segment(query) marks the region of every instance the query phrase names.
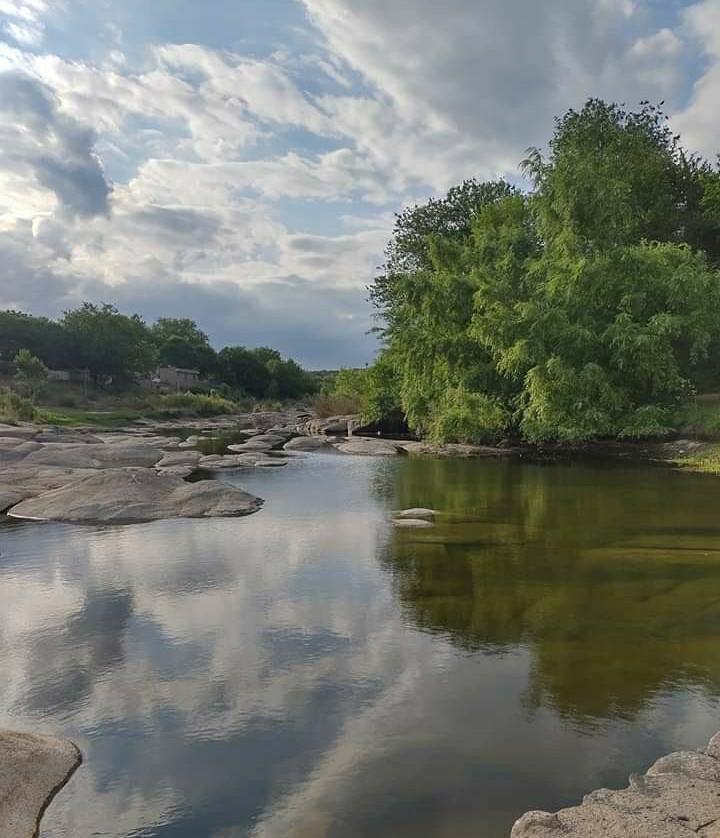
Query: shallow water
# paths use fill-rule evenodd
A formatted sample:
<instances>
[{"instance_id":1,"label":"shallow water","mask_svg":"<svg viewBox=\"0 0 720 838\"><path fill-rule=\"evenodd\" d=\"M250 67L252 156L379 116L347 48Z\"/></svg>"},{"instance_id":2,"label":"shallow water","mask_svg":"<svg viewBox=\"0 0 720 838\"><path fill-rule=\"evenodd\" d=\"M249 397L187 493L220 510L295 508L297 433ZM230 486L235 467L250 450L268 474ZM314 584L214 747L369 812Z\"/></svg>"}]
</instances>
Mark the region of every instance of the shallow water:
<instances>
[{"instance_id":1,"label":"shallow water","mask_svg":"<svg viewBox=\"0 0 720 838\"><path fill-rule=\"evenodd\" d=\"M48 838L100 836L304 838L365 837L501 838L523 810L567 806L593 787L624 784L626 777L671 749L701 746L720 724L720 480L708 476L614 465L526 465L517 463L311 455L277 471L222 476L267 499L264 510L250 518L90 528L30 523L0 523L0 725L72 736L82 748L86 762L49 810L42 834ZM390 509L427 505L443 512L435 530L398 531L389 526Z\"/></svg>"}]
</instances>

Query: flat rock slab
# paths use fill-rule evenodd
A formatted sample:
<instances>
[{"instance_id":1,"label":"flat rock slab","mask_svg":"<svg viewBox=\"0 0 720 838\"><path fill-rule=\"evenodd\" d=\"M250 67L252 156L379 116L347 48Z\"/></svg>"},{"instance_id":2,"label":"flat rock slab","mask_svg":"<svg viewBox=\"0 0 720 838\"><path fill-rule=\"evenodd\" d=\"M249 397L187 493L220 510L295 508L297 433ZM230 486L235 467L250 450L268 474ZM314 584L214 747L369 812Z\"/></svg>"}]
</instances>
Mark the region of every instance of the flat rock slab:
<instances>
[{"instance_id":1,"label":"flat rock slab","mask_svg":"<svg viewBox=\"0 0 720 838\"><path fill-rule=\"evenodd\" d=\"M58 791L66 784L81 762L81 753L74 744L54 737L4 731L0 731L0 838L36 838L43 813Z\"/></svg>"},{"instance_id":2,"label":"flat rock slab","mask_svg":"<svg viewBox=\"0 0 720 838\"><path fill-rule=\"evenodd\" d=\"M181 477L171 474L162 474L146 469L117 469L100 471L21 502L9 510L9 517L36 520L48 520L78 523L129 523L172 518L233 517L251 514L262 506L262 500L240 489L219 481L206 480L188 484Z\"/></svg>"},{"instance_id":3,"label":"flat rock slab","mask_svg":"<svg viewBox=\"0 0 720 838\"><path fill-rule=\"evenodd\" d=\"M405 452L394 442L387 440L356 437L335 445L334 447L343 454L377 456L396 455Z\"/></svg>"},{"instance_id":4,"label":"flat rock slab","mask_svg":"<svg viewBox=\"0 0 720 838\"><path fill-rule=\"evenodd\" d=\"M511 838L682 838L691 836L720 837L720 762L717 758L719 740L716 734L704 752L679 752L660 758L644 775L632 776L628 787L620 790L601 789L586 795L581 805L555 812L529 812L517 821L512 829Z\"/></svg>"},{"instance_id":5,"label":"flat rock slab","mask_svg":"<svg viewBox=\"0 0 720 838\"><path fill-rule=\"evenodd\" d=\"M117 444L92 444L62 443L46 444L28 454L23 460L23 465L36 466L42 465L71 468L86 468L95 469L129 467L152 467L163 457L163 451L154 446L136 442Z\"/></svg>"}]
</instances>

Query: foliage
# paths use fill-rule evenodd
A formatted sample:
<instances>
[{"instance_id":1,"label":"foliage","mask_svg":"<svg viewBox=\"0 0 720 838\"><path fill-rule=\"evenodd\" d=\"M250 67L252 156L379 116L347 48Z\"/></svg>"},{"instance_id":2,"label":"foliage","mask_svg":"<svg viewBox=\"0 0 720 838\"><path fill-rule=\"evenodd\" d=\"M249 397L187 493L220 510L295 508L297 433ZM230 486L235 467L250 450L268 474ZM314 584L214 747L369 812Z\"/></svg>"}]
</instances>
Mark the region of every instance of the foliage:
<instances>
[{"instance_id":1,"label":"foliage","mask_svg":"<svg viewBox=\"0 0 720 838\"><path fill-rule=\"evenodd\" d=\"M162 410L178 410L188 411L202 417L233 413L237 411L237 405L233 402L213 394L203 394L187 392L162 395L157 398L157 407Z\"/></svg>"},{"instance_id":2,"label":"foliage","mask_svg":"<svg viewBox=\"0 0 720 838\"><path fill-rule=\"evenodd\" d=\"M27 391L32 401L34 401L39 390L48 378L48 372L47 368L41 360L35 356L27 349L21 349L17 354L14 360L17 368L16 378Z\"/></svg>"},{"instance_id":3,"label":"foliage","mask_svg":"<svg viewBox=\"0 0 720 838\"><path fill-rule=\"evenodd\" d=\"M452 442L489 443L498 441L508 423L508 412L498 398L482 393L472 392L459 388L450 388L444 395L432 413L428 435L433 441Z\"/></svg>"},{"instance_id":4,"label":"foliage","mask_svg":"<svg viewBox=\"0 0 720 838\"><path fill-rule=\"evenodd\" d=\"M411 429L439 440L489 438L503 430L518 431L531 441L573 441L612 436L639 438L667 433L678 404L697 388L718 385L717 351L720 346L720 176L709 164L685 152L659 109L646 103L636 113L593 99L580 111L570 111L557 122L547 159L532 149L524 165L535 186L527 196L506 184L467 181L444 198L405 211L398 216L385 267L370 292L383 322L383 365L391 367L394 393Z\"/></svg>"},{"instance_id":5,"label":"foliage","mask_svg":"<svg viewBox=\"0 0 720 838\"><path fill-rule=\"evenodd\" d=\"M96 383L109 379L128 381L140 374L150 371L156 362L156 350L149 336L144 322L139 315L126 316L109 304L96 305L85 301L80 308L65 313L62 324L74 340L77 348L78 366L88 369Z\"/></svg>"},{"instance_id":6,"label":"foliage","mask_svg":"<svg viewBox=\"0 0 720 838\"><path fill-rule=\"evenodd\" d=\"M21 396L8 388L0 388L0 422L11 424L15 424L22 421L31 421L35 419L36 413L35 409L31 401Z\"/></svg>"},{"instance_id":7,"label":"foliage","mask_svg":"<svg viewBox=\"0 0 720 838\"><path fill-rule=\"evenodd\" d=\"M0 358L9 361L15 358L20 349L26 349L39 358L51 369L59 369L73 366L73 346L71 337L61 324L43 317L36 317L16 311L0 311Z\"/></svg>"},{"instance_id":8,"label":"foliage","mask_svg":"<svg viewBox=\"0 0 720 838\"><path fill-rule=\"evenodd\" d=\"M189 369L197 369L203 376L217 372L217 355L209 343L208 336L199 328L194 320L187 318L160 318L151 327L150 334L158 350L158 359L160 364Z\"/></svg>"}]
</instances>

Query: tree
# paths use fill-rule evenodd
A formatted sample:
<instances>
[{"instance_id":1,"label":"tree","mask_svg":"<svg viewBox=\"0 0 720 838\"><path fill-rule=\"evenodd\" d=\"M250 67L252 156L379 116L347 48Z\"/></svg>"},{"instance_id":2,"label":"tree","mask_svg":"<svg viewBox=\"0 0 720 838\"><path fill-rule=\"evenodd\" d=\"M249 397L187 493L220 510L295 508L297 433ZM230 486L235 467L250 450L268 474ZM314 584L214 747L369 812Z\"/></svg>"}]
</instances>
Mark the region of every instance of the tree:
<instances>
[{"instance_id":1,"label":"tree","mask_svg":"<svg viewBox=\"0 0 720 838\"><path fill-rule=\"evenodd\" d=\"M48 377L48 370L44 363L27 349L21 349L14 358L17 369L16 377L26 391L33 404L40 389L47 381Z\"/></svg>"},{"instance_id":2,"label":"tree","mask_svg":"<svg viewBox=\"0 0 720 838\"><path fill-rule=\"evenodd\" d=\"M259 398L266 397L271 378L270 373L263 361L251 351L241 346L224 347L218 354L218 362L221 379L232 387L247 395Z\"/></svg>"},{"instance_id":3,"label":"tree","mask_svg":"<svg viewBox=\"0 0 720 838\"><path fill-rule=\"evenodd\" d=\"M394 388L410 428L438 439L477 441L515 430L531 440L577 441L602 436L645 436L666 432L675 407L699 386L718 383L717 357L720 341L720 172L683 149L659 108L643 103L637 112L592 99L579 111L570 111L557 121L547 158L532 149L524 165L535 185L528 196L501 182L482 184L469 180L442 199L403 211L398 217L383 270L370 292L382 322L382 365L392 364Z\"/></svg>"},{"instance_id":4,"label":"tree","mask_svg":"<svg viewBox=\"0 0 720 838\"><path fill-rule=\"evenodd\" d=\"M126 316L120 313L113 305L107 304L96 305L85 301L80 308L65 312L62 324L76 344L79 365L89 370L96 384L109 380L129 382L136 376L150 371L156 363L157 351L144 322L139 315Z\"/></svg>"},{"instance_id":5,"label":"tree","mask_svg":"<svg viewBox=\"0 0 720 838\"><path fill-rule=\"evenodd\" d=\"M209 340L207 334L200 330L195 321L188 318L159 318L153 325L150 330L153 338L160 347L174 337L185 340L189 344L194 345L209 346Z\"/></svg>"},{"instance_id":6,"label":"tree","mask_svg":"<svg viewBox=\"0 0 720 838\"><path fill-rule=\"evenodd\" d=\"M20 350L26 349L39 358L49 367L55 369L62 369L74 366L76 361L75 350L71 337L63 328L61 324L43 317L36 317L16 311L0 311L0 357L9 360L14 359Z\"/></svg>"},{"instance_id":7,"label":"tree","mask_svg":"<svg viewBox=\"0 0 720 838\"><path fill-rule=\"evenodd\" d=\"M160 345L158 357L161 364L183 368L197 369L203 375L213 374L217 369L217 356L214 350L208 344L196 344L178 335L171 335L165 342Z\"/></svg>"}]
</instances>

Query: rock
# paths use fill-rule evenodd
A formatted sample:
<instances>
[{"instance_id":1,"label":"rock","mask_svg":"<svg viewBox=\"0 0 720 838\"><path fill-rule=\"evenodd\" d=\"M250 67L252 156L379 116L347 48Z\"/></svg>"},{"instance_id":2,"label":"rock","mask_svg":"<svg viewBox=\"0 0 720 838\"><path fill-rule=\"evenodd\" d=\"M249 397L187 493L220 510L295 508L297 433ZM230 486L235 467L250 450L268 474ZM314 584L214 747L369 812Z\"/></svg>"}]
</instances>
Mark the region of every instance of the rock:
<instances>
[{"instance_id":1,"label":"rock","mask_svg":"<svg viewBox=\"0 0 720 838\"><path fill-rule=\"evenodd\" d=\"M426 508L412 508L392 513L395 519L416 519L433 520L437 513L434 510Z\"/></svg>"},{"instance_id":2,"label":"rock","mask_svg":"<svg viewBox=\"0 0 720 838\"><path fill-rule=\"evenodd\" d=\"M0 465L4 466L24 460L29 454L42 449L42 445L33 441L25 440L21 438L0 438Z\"/></svg>"},{"instance_id":3,"label":"rock","mask_svg":"<svg viewBox=\"0 0 720 838\"><path fill-rule=\"evenodd\" d=\"M96 444L104 441L97 436L88 432L84 432L70 431L58 428L51 428L40 432L33 437L33 441L41 443L74 443L85 444L94 443Z\"/></svg>"},{"instance_id":4,"label":"rock","mask_svg":"<svg viewBox=\"0 0 720 838\"><path fill-rule=\"evenodd\" d=\"M233 444L228 446L228 450L238 453L250 451L267 451L282 446L285 442L285 438L275 435L263 434L252 437L247 441L243 443Z\"/></svg>"},{"instance_id":5,"label":"rock","mask_svg":"<svg viewBox=\"0 0 720 838\"><path fill-rule=\"evenodd\" d=\"M36 838L43 813L54 797L68 781L81 762L81 755L77 747L70 742L52 737L26 733L0 731L0 834L5 838Z\"/></svg>"},{"instance_id":6,"label":"rock","mask_svg":"<svg viewBox=\"0 0 720 838\"><path fill-rule=\"evenodd\" d=\"M31 425L11 425L0 423L0 437L10 438L11 437L26 439L31 439L40 431L39 427Z\"/></svg>"},{"instance_id":7,"label":"rock","mask_svg":"<svg viewBox=\"0 0 720 838\"><path fill-rule=\"evenodd\" d=\"M132 468L103 470L21 502L9 510L10 517L37 520L50 520L80 523L128 523L180 517L213 517L242 516L256 511L262 506L262 500L223 482L210 480L188 483L176 476L158 474L153 470Z\"/></svg>"},{"instance_id":8,"label":"rock","mask_svg":"<svg viewBox=\"0 0 720 838\"><path fill-rule=\"evenodd\" d=\"M199 467L208 470L216 470L246 468L254 468L262 455L257 452L253 453L228 455L207 455L202 457L199 462Z\"/></svg>"},{"instance_id":9,"label":"rock","mask_svg":"<svg viewBox=\"0 0 720 838\"><path fill-rule=\"evenodd\" d=\"M322 419L315 418L297 425L297 430L302 433L306 433L312 435L346 435L348 431L348 423L352 423L352 426L357 427L359 423L359 417L354 414L346 414L348 415L335 416Z\"/></svg>"},{"instance_id":10,"label":"rock","mask_svg":"<svg viewBox=\"0 0 720 838\"><path fill-rule=\"evenodd\" d=\"M291 439L284 444L283 449L288 450L311 451L329 447L334 441L332 437L326 436L299 436Z\"/></svg>"},{"instance_id":11,"label":"rock","mask_svg":"<svg viewBox=\"0 0 720 838\"><path fill-rule=\"evenodd\" d=\"M435 525L430 521L424 519L402 518L397 518L392 521L393 525L398 528L418 529L425 528L431 528Z\"/></svg>"},{"instance_id":12,"label":"rock","mask_svg":"<svg viewBox=\"0 0 720 838\"><path fill-rule=\"evenodd\" d=\"M72 444L57 443L44 445L39 449L28 454L23 461L23 465L34 466L44 465L71 468L89 468L96 469L126 467L152 467L163 457L163 452L155 447L135 442L136 443L102 444Z\"/></svg>"},{"instance_id":13,"label":"rock","mask_svg":"<svg viewBox=\"0 0 720 838\"><path fill-rule=\"evenodd\" d=\"M161 459L155 464L155 468L159 469L180 466L190 466L194 467L198 465L202 455L197 451L189 450L183 451L173 451L164 453Z\"/></svg>"},{"instance_id":14,"label":"rock","mask_svg":"<svg viewBox=\"0 0 720 838\"><path fill-rule=\"evenodd\" d=\"M339 451L345 454L378 456L397 455L403 451L398 445L391 441L387 440L356 437L335 445L334 447Z\"/></svg>"},{"instance_id":15,"label":"rock","mask_svg":"<svg viewBox=\"0 0 720 838\"><path fill-rule=\"evenodd\" d=\"M619 790L601 789L586 795L581 805L552 814L544 812L530 812L522 816L513 827L510 838L680 838L694 836L717 838L720 834L717 828L720 823L720 762L715 758L720 744L720 734L715 735L704 753L686 751L674 753L658 759L645 775L631 777L629 787Z\"/></svg>"},{"instance_id":16,"label":"rock","mask_svg":"<svg viewBox=\"0 0 720 838\"><path fill-rule=\"evenodd\" d=\"M0 485L0 513L3 513L13 506L17 504L27 496L26 492L15 490L9 487Z\"/></svg>"},{"instance_id":17,"label":"rock","mask_svg":"<svg viewBox=\"0 0 720 838\"><path fill-rule=\"evenodd\" d=\"M288 461L283 459L274 458L267 458L265 459L259 460L254 463L255 467L262 468L275 468L282 467L286 466Z\"/></svg>"}]
</instances>

